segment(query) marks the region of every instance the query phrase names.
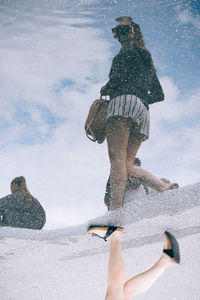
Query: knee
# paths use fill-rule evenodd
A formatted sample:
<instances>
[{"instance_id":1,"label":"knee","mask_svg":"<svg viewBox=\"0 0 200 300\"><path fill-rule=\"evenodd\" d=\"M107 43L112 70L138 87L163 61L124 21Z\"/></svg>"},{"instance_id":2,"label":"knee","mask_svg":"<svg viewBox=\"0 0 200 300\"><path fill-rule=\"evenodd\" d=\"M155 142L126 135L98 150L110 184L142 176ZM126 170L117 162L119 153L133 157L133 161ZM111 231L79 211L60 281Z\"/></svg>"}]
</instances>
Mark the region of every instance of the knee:
<instances>
[{"instance_id":1,"label":"knee","mask_svg":"<svg viewBox=\"0 0 200 300\"><path fill-rule=\"evenodd\" d=\"M140 176L140 175L137 168L134 167L132 162L133 161L129 162L126 163L127 175L129 177L137 178L137 180Z\"/></svg>"},{"instance_id":2,"label":"knee","mask_svg":"<svg viewBox=\"0 0 200 300\"><path fill-rule=\"evenodd\" d=\"M127 161L126 163L126 167L128 176L131 175L133 176L134 172L133 162L131 161Z\"/></svg>"},{"instance_id":3,"label":"knee","mask_svg":"<svg viewBox=\"0 0 200 300\"><path fill-rule=\"evenodd\" d=\"M108 281L108 291L110 291L118 289L123 289L124 287L124 282L125 278L124 274L119 274L119 272L116 272L114 275L114 271L113 273L110 277Z\"/></svg>"},{"instance_id":4,"label":"knee","mask_svg":"<svg viewBox=\"0 0 200 300\"><path fill-rule=\"evenodd\" d=\"M130 288L129 289L125 283L123 291L124 293L124 298L128 300L131 300L132 298L133 295L134 297L134 293L133 292Z\"/></svg>"},{"instance_id":5,"label":"knee","mask_svg":"<svg viewBox=\"0 0 200 300\"><path fill-rule=\"evenodd\" d=\"M123 287L108 286L106 293L106 298L104 299L124 299L124 296Z\"/></svg>"}]
</instances>

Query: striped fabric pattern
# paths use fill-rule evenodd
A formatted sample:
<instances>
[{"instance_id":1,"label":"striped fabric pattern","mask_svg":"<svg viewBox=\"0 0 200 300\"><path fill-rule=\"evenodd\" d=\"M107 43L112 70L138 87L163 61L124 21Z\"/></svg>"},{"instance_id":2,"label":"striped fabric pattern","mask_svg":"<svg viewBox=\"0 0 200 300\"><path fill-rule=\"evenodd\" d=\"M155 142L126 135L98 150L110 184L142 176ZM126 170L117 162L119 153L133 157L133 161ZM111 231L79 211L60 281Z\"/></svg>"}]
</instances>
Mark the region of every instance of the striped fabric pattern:
<instances>
[{"instance_id":1,"label":"striped fabric pattern","mask_svg":"<svg viewBox=\"0 0 200 300\"><path fill-rule=\"evenodd\" d=\"M149 112L140 99L134 95L120 95L115 98L111 99L108 108L107 115L107 119L114 116L121 116L127 118L131 118L136 124L137 122L137 131L145 135L144 140L148 139L150 122Z\"/></svg>"}]
</instances>

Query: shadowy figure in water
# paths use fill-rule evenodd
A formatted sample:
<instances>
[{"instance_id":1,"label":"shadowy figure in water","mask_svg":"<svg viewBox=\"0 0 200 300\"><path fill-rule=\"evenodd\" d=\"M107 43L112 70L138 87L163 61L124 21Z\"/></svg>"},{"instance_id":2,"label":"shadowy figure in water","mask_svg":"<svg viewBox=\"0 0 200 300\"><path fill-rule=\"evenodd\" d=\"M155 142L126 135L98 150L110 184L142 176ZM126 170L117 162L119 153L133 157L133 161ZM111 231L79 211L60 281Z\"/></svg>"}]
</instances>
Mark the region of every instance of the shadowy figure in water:
<instances>
[{"instance_id":1,"label":"shadowy figure in water","mask_svg":"<svg viewBox=\"0 0 200 300\"><path fill-rule=\"evenodd\" d=\"M111 226L100 227L92 226L88 230L88 234L97 236L102 238L106 241L108 241L110 254L109 253L108 274L108 284L106 293L105 300L131 300L133 296L141 294L147 291L164 272L170 267L180 263L180 259L179 246L177 241L173 235L166 231L165 230L164 236L165 240L162 254L158 261L148 270L144 272L133 277L125 282L125 267L123 259L121 245L120 240L123 230L123 228Z\"/></svg>"},{"instance_id":2,"label":"shadowy figure in water","mask_svg":"<svg viewBox=\"0 0 200 300\"><path fill-rule=\"evenodd\" d=\"M106 184L106 189L104 198L104 202L108 209L108 211L110 210L111 196L111 190L110 179L110 175ZM137 179L132 179L128 178L127 181L126 187L125 189L129 188L134 190L139 188L141 184L141 182ZM135 167L141 167L141 161L140 159L136 157L134 160L133 165ZM147 188L145 186L145 193Z\"/></svg>"},{"instance_id":3,"label":"shadowy figure in water","mask_svg":"<svg viewBox=\"0 0 200 300\"><path fill-rule=\"evenodd\" d=\"M127 182L125 189L126 195L131 191L131 193L136 192L139 188L142 185L147 196L150 193L149 188L152 185L149 185L145 180L145 182L140 178L129 178L128 177ZM108 209L108 211L110 210L111 196L111 192L110 177L109 177L106 185L106 189L104 198L104 202ZM162 178L160 180L165 183L171 185L172 185L171 188L173 187L173 189L177 188L180 186L176 183L174 183L172 184L168 179ZM141 168L141 161L137 156L134 160L133 165L134 168ZM122 203L124 206L125 201L124 198ZM132 198L134 198L134 195L131 194ZM131 202L129 201L128 201L126 202Z\"/></svg>"},{"instance_id":4,"label":"shadowy figure in water","mask_svg":"<svg viewBox=\"0 0 200 300\"><path fill-rule=\"evenodd\" d=\"M109 81L101 89L101 96L110 96L110 100L107 112L106 135L109 157L111 165L110 175L111 195L111 201L109 209L111 211L121 207L127 180L127 178L141 179L150 186L160 192L171 189L171 184L165 183L146 170L133 168L133 162L142 142L149 138L149 124L150 120L149 113L149 106L150 104L164 100L164 96L162 88L156 74L156 70L153 63L150 52L146 49L144 41L139 25L133 22L130 17L121 17L116 19L119 23L116 27L112 29L114 36L120 43L122 48L118 54L114 57L109 75Z\"/></svg>"},{"instance_id":5,"label":"shadowy figure in water","mask_svg":"<svg viewBox=\"0 0 200 300\"><path fill-rule=\"evenodd\" d=\"M25 228L34 229L38 229L38 230L42 229L46 221L46 215L44 210L38 200L31 195L27 188L25 178L22 176L13 179L11 183L11 190L12 194L7 196L0 199L0 215L1 219L0 226L18 227Z\"/></svg>"}]
</instances>

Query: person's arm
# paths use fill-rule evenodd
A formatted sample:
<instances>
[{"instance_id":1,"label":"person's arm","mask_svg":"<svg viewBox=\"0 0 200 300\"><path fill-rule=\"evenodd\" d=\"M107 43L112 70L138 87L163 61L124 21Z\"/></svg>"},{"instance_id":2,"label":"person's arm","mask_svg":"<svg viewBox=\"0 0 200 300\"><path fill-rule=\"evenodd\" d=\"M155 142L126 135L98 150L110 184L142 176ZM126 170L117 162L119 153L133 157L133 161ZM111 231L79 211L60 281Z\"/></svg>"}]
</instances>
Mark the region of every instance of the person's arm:
<instances>
[{"instance_id":1,"label":"person's arm","mask_svg":"<svg viewBox=\"0 0 200 300\"><path fill-rule=\"evenodd\" d=\"M113 59L111 68L109 74L109 81L101 88L100 92L102 96L105 96L110 94L110 92L111 92L123 82L124 78L123 79L126 69L127 69L125 63L126 63L125 59L122 59L122 57L118 55Z\"/></svg>"},{"instance_id":2,"label":"person's arm","mask_svg":"<svg viewBox=\"0 0 200 300\"><path fill-rule=\"evenodd\" d=\"M13 195L8 195L0 199L0 210L6 208L4 207L9 208L13 208L17 207L15 208L19 207L19 203L18 199L13 197Z\"/></svg>"},{"instance_id":3,"label":"person's arm","mask_svg":"<svg viewBox=\"0 0 200 300\"><path fill-rule=\"evenodd\" d=\"M118 82L119 84L120 77L118 78L119 77L112 75L114 76L110 76L110 78L108 82L101 88L100 92L102 96L106 96L110 94L110 93L117 85ZM110 72L111 73L112 71L112 67Z\"/></svg>"},{"instance_id":4,"label":"person's arm","mask_svg":"<svg viewBox=\"0 0 200 300\"><path fill-rule=\"evenodd\" d=\"M0 211L2 209L6 206L10 204L11 200L10 201L10 196L7 196L0 199Z\"/></svg>"},{"instance_id":5,"label":"person's arm","mask_svg":"<svg viewBox=\"0 0 200 300\"><path fill-rule=\"evenodd\" d=\"M152 78L151 84L148 94L148 104L153 104L151 103L159 102L164 100L164 94L161 86L157 76L155 72Z\"/></svg>"},{"instance_id":6,"label":"person's arm","mask_svg":"<svg viewBox=\"0 0 200 300\"><path fill-rule=\"evenodd\" d=\"M107 84L103 86L100 91L101 96L105 96L109 95L109 93L110 89L108 88Z\"/></svg>"},{"instance_id":7,"label":"person's arm","mask_svg":"<svg viewBox=\"0 0 200 300\"><path fill-rule=\"evenodd\" d=\"M0 199L0 227L2 223L2 217L4 212L4 208L10 206L10 198L11 197L8 196L4 197Z\"/></svg>"}]
</instances>

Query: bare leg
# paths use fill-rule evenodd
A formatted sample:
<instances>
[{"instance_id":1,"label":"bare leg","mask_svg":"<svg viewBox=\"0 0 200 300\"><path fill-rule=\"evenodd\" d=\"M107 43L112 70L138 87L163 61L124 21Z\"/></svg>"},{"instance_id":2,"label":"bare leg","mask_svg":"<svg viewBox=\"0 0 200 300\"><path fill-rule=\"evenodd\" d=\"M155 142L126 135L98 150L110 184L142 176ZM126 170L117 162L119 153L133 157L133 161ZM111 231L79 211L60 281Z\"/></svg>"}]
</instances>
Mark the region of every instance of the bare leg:
<instances>
[{"instance_id":1,"label":"bare leg","mask_svg":"<svg viewBox=\"0 0 200 300\"><path fill-rule=\"evenodd\" d=\"M122 202L126 185L127 178L126 159L126 154L128 141L130 130L130 120L123 118L116 118L114 117L109 119L107 123L106 130L106 134L108 147L108 151L111 165L110 175L111 193L111 202L109 210L114 210L122 206Z\"/></svg>"},{"instance_id":2,"label":"bare leg","mask_svg":"<svg viewBox=\"0 0 200 300\"><path fill-rule=\"evenodd\" d=\"M142 183L160 192L162 192L171 188L171 184L162 181L149 172L141 168L134 168L133 166L133 162L143 139L143 136L139 133L135 134L131 134L129 138L127 150L127 173L128 177L133 177L131 178L137 179Z\"/></svg>"},{"instance_id":3,"label":"bare leg","mask_svg":"<svg viewBox=\"0 0 200 300\"><path fill-rule=\"evenodd\" d=\"M122 252L120 242L120 237L122 233L120 232L115 232L107 239L109 244L110 252L109 256L108 275L108 285L105 300L124 300L124 295L123 288L124 290L125 271L125 267L122 255Z\"/></svg>"},{"instance_id":4,"label":"bare leg","mask_svg":"<svg viewBox=\"0 0 200 300\"><path fill-rule=\"evenodd\" d=\"M127 148L126 166L127 168L127 176L132 177L133 177L132 175L135 169L133 169L133 163L140 146L143 140L143 135L139 134L140 133L135 133L131 131L131 134L130 132ZM137 173L136 176L134 176L136 179ZM138 178L140 181L139 177Z\"/></svg>"},{"instance_id":5,"label":"bare leg","mask_svg":"<svg viewBox=\"0 0 200 300\"><path fill-rule=\"evenodd\" d=\"M131 300L131 297L143 293L151 287L154 283L169 267L174 265L175 264L176 264L174 260L164 253L163 252L160 258L157 262L156 262L154 266L145 272L138 275L132 278L125 283L124 288L124 292L125 296L124 300ZM169 249L171 248L169 240L168 240L165 235L165 240L164 247L165 249Z\"/></svg>"},{"instance_id":6,"label":"bare leg","mask_svg":"<svg viewBox=\"0 0 200 300\"><path fill-rule=\"evenodd\" d=\"M145 272L138 275L137 275L126 282L124 287L125 293L125 300L131 300L131 297L139 294L143 293L151 287L154 283L168 268L169 267L173 265L173 263L172 263L167 255L163 253L160 258L153 267Z\"/></svg>"},{"instance_id":7,"label":"bare leg","mask_svg":"<svg viewBox=\"0 0 200 300\"><path fill-rule=\"evenodd\" d=\"M139 169L137 169L132 166L132 169L129 173L128 171L128 176L135 179L135 178L139 180L140 182L145 184L145 185L150 187L154 189L159 192L163 192L163 191L171 189L171 184L165 183L161 180L155 176L151 173L141 168Z\"/></svg>"}]
</instances>

